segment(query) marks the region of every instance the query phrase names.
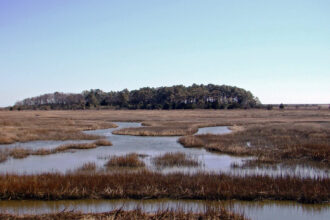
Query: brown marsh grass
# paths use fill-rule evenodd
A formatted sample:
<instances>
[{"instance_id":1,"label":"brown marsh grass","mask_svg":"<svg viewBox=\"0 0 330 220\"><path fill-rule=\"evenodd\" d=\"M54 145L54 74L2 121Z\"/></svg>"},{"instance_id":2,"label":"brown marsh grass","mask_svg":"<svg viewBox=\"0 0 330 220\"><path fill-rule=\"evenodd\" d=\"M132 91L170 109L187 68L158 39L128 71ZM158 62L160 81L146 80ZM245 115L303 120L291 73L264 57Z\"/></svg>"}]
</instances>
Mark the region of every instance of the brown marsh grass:
<instances>
[{"instance_id":1,"label":"brown marsh grass","mask_svg":"<svg viewBox=\"0 0 330 220\"><path fill-rule=\"evenodd\" d=\"M9 155L8 151L3 149L0 149L0 163L4 162L8 159Z\"/></svg>"},{"instance_id":2,"label":"brown marsh grass","mask_svg":"<svg viewBox=\"0 0 330 220\"><path fill-rule=\"evenodd\" d=\"M202 147L204 146L204 142L203 139L199 138L198 136L194 136L190 135L191 136L184 136L179 138L178 142L184 146L188 148L191 147L195 147L197 148Z\"/></svg>"},{"instance_id":3,"label":"brown marsh grass","mask_svg":"<svg viewBox=\"0 0 330 220\"><path fill-rule=\"evenodd\" d=\"M245 164L247 165L260 164L272 164L281 162L288 163L309 163L312 165L321 166L329 168L330 166L330 129L329 125L322 125L302 123L292 124L283 123L279 124L257 125L248 127L247 129L224 135L200 135L183 137L179 139L179 142L186 147L196 147L197 143L203 143L203 147L210 151L214 151L227 154L244 156L245 155L258 157L255 161L251 161Z\"/></svg>"},{"instance_id":4,"label":"brown marsh grass","mask_svg":"<svg viewBox=\"0 0 330 220\"><path fill-rule=\"evenodd\" d=\"M95 172L97 170L97 166L96 166L95 162L89 162L85 163L75 171L79 172Z\"/></svg>"},{"instance_id":5,"label":"brown marsh grass","mask_svg":"<svg viewBox=\"0 0 330 220\"><path fill-rule=\"evenodd\" d=\"M190 174L178 173L164 174L143 170L135 172L118 172L109 174L101 173L91 173L87 174L76 172L78 173L58 174L54 173L30 175L24 175L8 174L0 175L0 200L7 200L37 199L46 200L83 199L91 198L96 199L117 199L121 198L126 199L155 199L159 198L182 199L219 200L229 200L233 199L244 200L281 200L296 201L304 203L314 203L329 202L330 198L330 178L305 178L286 176L281 176L275 177L255 175L256 176L232 176L228 174L200 173Z\"/></svg>"},{"instance_id":6,"label":"brown marsh grass","mask_svg":"<svg viewBox=\"0 0 330 220\"><path fill-rule=\"evenodd\" d=\"M87 118L83 116L80 119L76 112L70 110L70 114L63 114L60 112L27 111L18 112L0 111L0 144L8 144L16 142L24 142L36 140L91 140L100 138L99 136L95 135L86 134L81 131L85 130L89 130L111 128L116 127L116 125L105 119L100 119L96 116Z\"/></svg>"},{"instance_id":7,"label":"brown marsh grass","mask_svg":"<svg viewBox=\"0 0 330 220\"><path fill-rule=\"evenodd\" d=\"M97 140L91 143L81 143L75 144L77 143L69 144L62 145L54 149L55 152L61 152L69 150L74 150L87 149L91 149L95 148L99 146L112 146L112 143L109 141L105 139L101 139L103 140Z\"/></svg>"},{"instance_id":8,"label":"brown marsh grass","mask_svg":"<svg viewBox=\"0 0 330 220\"><path fill-rule=\"evenodd\" d=\"M118 167L123 168L136 168L145 167L145 163L139 158L138 154L132 153L130 154L129 154L121 156L113 156L109 157L109 158L105 165L108 168L114 168Z\"/></svg>"},{"instance_id":9,"label":"brown marsh grass","mask_svg":"<svg viewBox=\"0 0 330 220\"><path fill-rule=\"evenodd\" d=\"M0 160L0 162L3 162L10 156L16 159L20 159L25 158L31 155L40 155L38 156L45 155L54 154L67 151L70 150L83 150L96 148L100 146L112 146L111 142L105 139L101 139L95 141L91 143L79 143L67 144L59 146L53 149L38 149L34 150L22 148L17 148L9 149L7 148L1 151L0 152L0 158L4 158L4 160Z\"/></svg>"},{"instance_id":10,"label":"brown marsh grass","mask_svg":"<svg viewBox=\"0 0 330 220\"><path fill-rule=\"evenodd\" d=\"M199 128L195 127L177 127L177 126L173 128L157 126L152 126L150 127L146 127L130 128L126 128L118 130L113 131L113 134L122 135L147 136L180 136L193 134L197 132Z\"/></svg>"},{"instance_id":11,"label":"brown marsh grass","mask_svg":"<svg viewBox=\"0 0 330 220\"><path fill-rule=\"evenodd\" d=\"M25 215L21 216L9 214L0 214L0 219L13 220L24 219L29 220L35 219L50 220L50 219L54 220L69 219L67 220L98 219L114 219L118 220L135 219L163 220L165 219L190 220L208 219L229 220L243 220L248 219L243 215L230 212L223 208L207 208L205 212L198 213L190 211L191 212L186 212L178 210L174 211L172 210L158 211L154 213L143 212L139 209L129 211L125 211L120 209L108 212L102 213L90 213L70 212L72 211L65 212L61 212L49 214L31 215Z\"/></svg>"},{"instance_id":12,"label":"brown marsh grass","mask_svg":"<svg viewBox=\"0 0 330 220\"><path fill-rule=\"evenodd\" d=\"M14 158L16 159L20 159L25 158L30 155L35 151L23 148L15 148L11 150L9 150L9 155Z\"/></svg>"},{"instance_id":13,"label":"brown marsh grass","mask_svg":"<svg viewBox=\"0 0 330 220\"><path fill-rule=\"evenodd\" d=\"M112 146L112 144L109 140L105 139L99 139L94 142L97 146Z\"/></svg>"},{"instance_id":14,"label":"brown marsh grass","mask_svg":"<svg viewBox=\"0 0 330 220\"><path fill-rule=\"evenodd\" d=\"M192 155L188 155L184 153L179 152L173 153L169 152L159 156L154 157L152 160L152 162L155 166L159 167L163 167L182 166L186 166L195 167L200 165L200 163L196 157L195 159Z\"/></svg>"},{"instance_id":15,"label":"brown marsh grass","mask_svg":"<svg viewBox=\"0 0 330 220\"><path fill-rule=\"evenodd\" d=\"M155 110L101 110L67 111L0 111L0 143L10 143L18 141L40 140L93 139L98 139L99 137L82 133L81 130L115 127L114 121L136 121L141 122L147 127L125 129L113 132L117 134L170 136L175 135L192 135L199 127L212 126L229 126L236 132L221 136L213 135L191 136L180 139L181 143L187 147L198 147L203 146L209 150L236 155L248 155L257 156L260 161L276 161L282 160L296 162L303 162L310 161L314 163L329 166L329 143L330 123L330 110L262 110L254 109L252 110L173 110L169 111ZM246 143L251 143L252 147L248 147ZM39 152L44 154L48 152Z\"/></svg>"},{"instance_id":16,"label":"brown marsh grass","mask_svg":"<svg viewBox=\"0 0 330 220\"><path fill-rule=\"evenodd\" d=\"M88 135L81 132L83 130L88 130L115 127L115 124L111 123L117 121L128 121L143 122L144 125L148 125L148 128L142 128L126 131L127 133L134 133L138 135L186 135L194 133L196 127L214 126L218 125L247 127L251 125L260 124L283 123L302 123L330 125L330 112L327 110L257 110L253 110L173 110L169 111L165 110L94 110L68 111L0 111L0 143L4 144L16 142L24 142L34 140L43 140L96 139L100 138L93 135Z\"/></svg>"}]
</instances>

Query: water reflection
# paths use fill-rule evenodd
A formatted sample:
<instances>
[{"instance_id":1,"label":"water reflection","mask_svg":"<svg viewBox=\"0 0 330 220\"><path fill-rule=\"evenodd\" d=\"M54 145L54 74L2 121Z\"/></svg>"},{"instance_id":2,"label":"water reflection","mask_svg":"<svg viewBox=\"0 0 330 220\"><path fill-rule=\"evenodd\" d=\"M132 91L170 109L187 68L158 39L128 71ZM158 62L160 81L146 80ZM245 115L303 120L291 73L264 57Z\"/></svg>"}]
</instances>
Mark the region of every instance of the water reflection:
<instances>
[{"instance_id":1,"label":"water reflection","mask_svg":"<svg viewBox=\"0 0 330 220\"><path fill-rule=\"evenodd\" d=\"M6 162L0 163L0 173L27 173L32 174L44 172L61 172L63 173L74 170L88 162L94 162L98 167L103 167L106 161L102 158L113 155L121 156L130 153L134 153L146 155L146 157L142 158L147 165L148 169L165 173L180 171L181 172L195 172L200 171L213 172L217 173L222 172L238 175L251 175L255 174L270 175L295 175L305 177L318 177L329 178L329 172L326 170L322 170L309 167L298 166L290 167L278 167L277 169L269 168L253 168L249 169L233 168L232 164L240 165L245 158L207 152L205 149L191 148L183 148L177 141L178 137L155 137L137 136L115 135L111 133L115 130L130 127L140 127L141 123L125 122L115 122L119 126L116 128L86 131L84 133L104 136L113 143L113 146L98 147L94 149L65 152L44 156L30 156L24 159L8 159ZM151 161L154 156L158 156L168 152L182 152L191 155L196 158L201 162L202 166L196 167L167 167L160 169L154 166ZM24 143L17 143L9 145L0 145L1 148L20 146L26 148L38 149L43 148L54 148L62 144L71 143L92 142L90 141L76 141L70 140L68 141L36 141ZM209 133L222 134L230 132L229 128L222 126L214 127L200 128L197 134Z\"/></svg>"},{"instance_id":2,"label":"water reflection","mask_svg":"<svg viewBox=\"0 0 330 220\"><path fill-rule=\"evenodd\" d=\"M113 155L124 155L130 153L144 154L148 156L143 159L149 169L159 171L159 170L151 164L152 157L160 155L169 152L183 152L191 155L202 161L203 166L191 168L177 167L164 168L161 171L165 173L176 171L189 172L205 171L218 172L229 172L231 168L230 166L232 162L241 163L241 158L211 153L203 149L189 148L183 148L177 141L178 137L156 137L134 136L113 135L111 131L128 127L140 127L141 123L121 122L117 122L118 127L116 128L88 131L84 131L89 134L95 134L104 136L112 142L114 146L108 147L100 147L88 150L78 150L74 152L66 152L44 156L30 156L24 159L12 159L0 164L0 172L23 173L36 173L53 171L64 172L76 169L87 162L93 162L100 167L104 166L105 161L102 157ZM38 147L41 148L43 142L47 148L60 146L64 141L38 141ZM32 146L34 143L23 143L27 146Z\"/></svg>"},{"instance_id":3,"label":"water reflection","mask_svg":"<svg viewBox=\"0 0 330 220\"><path fill-rule=\"evenodd\" d=\"M231 132L231 131L228 127L224 126L217 126L215 127L209 127L199 128L197 133L195 134L223 134L227 134Z\"/></svg>"},{"instance_id":4,"label":"water reflection","mask_svg":"<svg viewBox=\"0 0 330 220\"><path fill-rule=\"evenodd\" d=\"M224 207L235 212L244 213L248 218L261 220L266 219L297 219L302 220L306 219L325 220L330 216L330 208L329 204L313 205L309 205L292 202L276 202L272 201L254 202L230 201L217 201L181 200L171 200L164 199L160 200L75 200L53 201L0 201L0 212L4 213L27 214L35 214L59 212L64 210L69 211L80 211L86 213L94 213L105 212L117 209L130 210L139 208L147 212L155 212L161 210L178 210L199 212L203 212L209 207Z\"/></svg>"},{"instance_id":5,"label":"water reflection","mask_svg":"<svg viewBox=\"0 0 330 220\"><path fill-rule=\"evenodd\" d=\"M317 176L329 178L328 172L308 167L279 167L276 169L256 168L252 169L236 169L231 167L231 163L241 164L244 158L218 154L208 152L204 149L190 148L183 148L177 141L178 137L150 137L113 135L111 131L128 127L140 127L141 123L135 123L117 122L118 128L89 131L85 133L101 135L104 136L112 142L114 146L108 147L100 147L88 150L79 150L72 152L66 152L44 156L30 156L24 159L12 159L0 164L0 173L8 173L6 172L16 173L66 172L77 168L88 162L95 162L97 166L103 167L106 160L103 158L112 155L124 155L128 153L134 153L146 155L143 159L147 165L149 169L159 171L166 173L175 171L188 172L204 171L211 172L225 172L237 175L249 175L253 174L276 175L282 175L284 174L306 176ZM181 209L186 210L201 211L205 210L206 206L218 206L222 205L235 211L242 213L253 219L328 219L330 215L329 204L321 205L304 205L293 202L243 202L239 201L223 202L217 202L170 200L149 200L145 201L127 200L76 200L74 201L0 201L0 212L5 213L5 212L18 214L34 214L56 212L65 210L69 211L98 212L103 212L121 208L128 210L138 207L149 212L165 209ZM167 152L182 152L192 155L202 162L203 166L196 168L172 167L159 170L151 164L152 157L157 156ZM21 147L34 149L45 148L54 148L62 144L71 143L91 142L89 141L74 141L36 141L24 143L17 143L9 145L0 145L0 147ZM231 132L227 127L214 127L210 128L201 128L197 134L210 133L215 133L219 134Z\"/></svg>"}]
</instances>

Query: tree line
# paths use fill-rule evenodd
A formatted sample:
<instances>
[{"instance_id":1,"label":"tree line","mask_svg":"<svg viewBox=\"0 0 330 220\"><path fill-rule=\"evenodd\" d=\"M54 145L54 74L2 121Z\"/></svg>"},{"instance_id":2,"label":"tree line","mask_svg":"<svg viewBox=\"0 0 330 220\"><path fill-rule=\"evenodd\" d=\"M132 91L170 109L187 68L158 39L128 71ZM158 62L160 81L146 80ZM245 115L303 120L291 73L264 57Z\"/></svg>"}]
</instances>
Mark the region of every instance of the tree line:
<instances>
[{"instance_id":1,"label":"tree line","mask_svg":"<svg viewBox=\"0 0 330 220\"><path fill-rule=\"evenodd\" d=\"M16 103L11 109L15 110L34 109L96 109L108 108L111 109L224 109L247 108L254 108L259 106L260 102L257 97L254 97L252 93L241 88L225 85L215 85L211 84L205 85L200 85L194 84L190 86L177 85L169 87L162 87L154 88L146 87L130 91L126 89L119 91L115 91L105 92L99 89L94 89L77 94L56 92L25 99Z\"/></svg>"}]
</instances>

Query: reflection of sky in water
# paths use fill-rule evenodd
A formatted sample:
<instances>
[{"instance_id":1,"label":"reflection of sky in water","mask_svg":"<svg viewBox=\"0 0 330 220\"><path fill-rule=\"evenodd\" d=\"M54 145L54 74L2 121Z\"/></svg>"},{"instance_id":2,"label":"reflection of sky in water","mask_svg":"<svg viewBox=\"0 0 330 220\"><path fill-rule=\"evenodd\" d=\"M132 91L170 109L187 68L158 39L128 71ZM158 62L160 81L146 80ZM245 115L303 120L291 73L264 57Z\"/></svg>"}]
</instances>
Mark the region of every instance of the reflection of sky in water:
<instances>
[{"instance_id":1,"label":"reflection of sky in water","mask_svg":"<svg viewBox=\"0 0 330 220\"><path fill-rule=\"evenodd\" d=\"M91 212L95 213L100 212L105 212L121 208L128 210L134 209L138 207L144 211L151 212L155 212L160 210L173 209L180 209L186 211L192 210L196 212L205 210L206 205L213 207L223 206L236 212L243 213L252 219L263 220L275 220L282 219L307 220L311 219L316 220L328 220L330 213L330 206L326 204L320 205L311 205L301 204L294 202L269 201L259 202L229 201L218 202L194 200L171 200L164 199L160 200L79 200L45 201L0 201L0 212L5 213L3 212L19 214L36 214L58 212L65 209L69 211L71 210L85 212Z\"/></svg>"},{"instance_id":2,"label":"reflection of sky in water","mask_svg":"<svg viewBox=\"0 0 330 220\"><path fill-rule=\"evenodd\" d=\"M215 127L211 127L199 128L197 133L195 134L209 134L207 133L214 134L226 134L231 132L231 130L227 128L229 127L223 126L219 126Z\"/></svg>"},{"instance_id":3,"label":"reflection of sky in water","mask_svg":"<svg viewBox=\"0 0 330 220\"><path fill-rule=\"evenodd\" d=\"M153 137L139 136L113 135L112 130L130 127L140 127L141 123L123 122L115 122L119 127L115 128L89 131L84 132L90 134L95 134L104 136L112 142L113 146L107 146L86 150L79 150L72 152L66 152L44 156L30 156L24 159L8 159L6 162L0 163L0 172L4 173L8 172L23 173L35 173L55 171L64 172L76 169L87 162L95 162L98 166L103 167L106 161L101 158L112 155L124 155L128 153L135 153L149 155L143 158L149 169L160 171L166 173L175 171L192 172L200 171L223 172L229 172L240 175L245 174L281 175L285 174L307 176L324 176L328 177L328 172L306 167L287 168L283 168L275 170L262 168L250 169L234 169L230 167L232 163L241 164L243 158L207 152L205 149L193 148L183 148L177 141L178 137ZM183 152L192 156L200 161L202 165L198 167L177 167L163 168L159 170L151 164L152 157L166 153L167 152ZM13 147L17 146L34 149L43 148L54 148L63 144L70 143L93 142L91 141L74 141L35 141L24 143L17 143L9 145L1 145L1 147ZM221 134L230 132L229 128L222 126L217 127L209 127L199 129L198 133L212 133Z\"/></svg>"},{"instance_id":4,"label":"reflection of sky in water","mask_svg":"<svg viewBox=\"0 0 330 220\"><path fill-rule=\"evenodd\" d=\"M242 158L223 155L208 152L204 149L192 148L183 148L177 141L178 137L149 137L114 135L111 133L113 130L128 127L139 127L141 123L118 123L118 128L89 131L85 133L102 135L109 139L114 145L110 147L99 147L95 149L85 150L80 150L73 152L60 153L46 156L31 156L24 159L12 159L0 164L0 172L33 173L56 171L64 172L78 168L84 163L89 162L94 162L99 166L103 167L106 160L101 158L111 155L122 155L135 152L135 153L149 155L143 159L150 169L157 170L151 163L152 157L168 152L183 152L191 155L201 161L203 165L198 168L186 168L178 167L161 169L164 173L176 171L193 172L200 170L219 172L228 172L239 175L250 174L255 174L276 175L286 173L291 174L299 174L303 176L311 176L315 175L328 177L328 173L306 167L287 168L283 168L275 170L269 169L232 169L230 166L232 162L241 164ZM124 207L125 210L133 209L139 206L142 210L151 212L163 209L174 209L179 208L184 210L205 211L205 204L210 204L214 206L219 206L219 203L214 202L192 201L154 200L156 201L112 200L77 200L75 201L0 201L0 213L6 212L18 214L59 212L65 209L70 210L86 212L103 212ZM291 202L254 202L229 201L220 203L235 211L243 213L248 217L260 220L267 219L300 219L298 220L311 219L324 220L329 218L330 212L330 205L304 205ZM43 148L54 148L62 144L71 143L92 142L90 141L72 141L35 141L24 143L17 143L9 145L1 145L0 147L21 147L34 149ZM197 134L210 133L227 133L231 131L226 127L211 127L209 128L201 128Z\"/></svg>"},{"instance_id":5,"label":"reflection of sky in water","mask_svg":"<svg viewBox=\"0 0 330 220\"><path fill-rule=\"evenodd\" d=\"M191 155L201 161L203 165L197 168L166 168L161 171L165 172L178 171L193 172L199 170L216 171L214 172L224 171L228 171L232 162L240 163L241 159L228 156L210 153L203 149L191 148L183 148L177 141L178 137L152 137L113 135L112 131L116 129L120 129L128 127L139 127L141 123L128 123L122 122L116 124L120 127L116 128L88 131L84 132L90 134L95 134L104 136L112 142L114 146L108 147L100 147L88 150L78 150L74 152L68 152L55 154L44 156L30 156L24 159L10 159L0 165L1 172L36 173L40 172L55 171L65 172L77 168L86 162L93 162L102 167L106 161L101 158L111 155L123 155L130 153L146 154L148 156L143 159L150 168L156 170L151 163L151 158L167 152L183 152ZM65 143L84 142L86 141L33 141L33 142L14 144L23 147L36 149L39 148L54 148ZM12 147L15 145L6 145Z\"/></svg>"}]
</instances>

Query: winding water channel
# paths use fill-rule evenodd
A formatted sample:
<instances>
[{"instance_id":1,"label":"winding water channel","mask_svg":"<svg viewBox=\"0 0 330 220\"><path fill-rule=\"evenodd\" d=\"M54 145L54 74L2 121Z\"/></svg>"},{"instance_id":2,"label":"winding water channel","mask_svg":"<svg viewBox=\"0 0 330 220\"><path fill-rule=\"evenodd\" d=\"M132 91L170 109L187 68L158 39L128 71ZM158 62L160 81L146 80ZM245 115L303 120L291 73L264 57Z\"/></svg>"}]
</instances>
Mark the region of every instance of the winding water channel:
<instances>
[{"instance_id":1,"label":"winding water channel","mask_svg":"<svg viewBox=\"0 0 330 220\"><path fill-rule=\"evenodd\" d=\"M109 129L84 131L89 134L95 134L104 136L112 142L113 146L106 146L88 150L80 150L60 153L44 156L32 156L22 159L10 159L0 164L0 173L35 174L45 172L59 172L63 173L77 169L87 162L95 162L99 167L103 167L106 161L103 157L114 155L124 155L130 153L136 153L146 156L142 158L147 165L148 169L165 173L176 171L187 172L205 171L206 172L222 172L229 173L233 175L249 175L253 174L274 175L298 175L302 177L314 177L329 178L329 173L325 170L319 170L308 167L302 167L270 169L263 168L259 169L237 169L231 167L232 163L241 164L243 160L248 158L228 156L228 155L212 153L203 149L193 148L185 148L177 142L178 137L152 137L138 136L116 135L111 133L116 129L120 129L130 127L140 127L141 123L123 122L115 122L119 127ZM21 214L34 213L45 213L61 211L64 209L87 212L102 212L111 210L122 207L127 210L139 207L146 211L153 211L168 208L180 208L185 210L202 211L206 205L220 206L219 202L192 201L172 200L147 200L143 201L129 200L77 200L75 201L0 201L0 212L5 212ZM328 219L330 215L330 208L329 204L321 205L304 205L293 202L250 202L233 201L229 202L221 202L221 204L234 210L240 212L253 219ZM165 168L159 171L151 162L153 157L167 152L183 152L196 158L203 164L199 167L177 167ZM70 143L80 143L93 142L88 140L74 141L34 141L23 143L16 143L8 145L0 145L0 148L8 148L19 147L33 149L45 148L49 149L57 147L60 145ZM197 134L213 133L218 134L225 134L231 132L226 126L219 127L200 128Z\"/></svg>"},{"instance_id":2,"label":"winding water channel","mask_svg":"<svg viewBox=\"0 0 330 220\"><path fill-rule=\"evenodd\" d=\"M167 152L183 152L196 158L202 162L202 166L194 168L176 167L162 169L161 172L165 173L174 171L195 172L199 170L219 172L228 172L231 168L231 162L241 163L241 158L211 153L203 149L189 148L182 147L177 141L178 137L151 137L139 136L117 135L113 135L111 131L128 127L140 127L141 123L133 123L119 122L117 128L99 130L85 131L85 133L91 134L95 134L104 136L114 144L110 147L106 146L87 150L79 150L54 154L45 156L32 156L22 159L10 159L5 162L0 164L0 172L5 173L34 174L44 172L60 172L64 173L71 170L71 171L81 166L87 162L95 162L98 166L103 167L106 161L104 157L114 155L124 155L130 153L135 153L145 155L143 159L149 169L159 171L152 165L151 160L154 156L157 156ZM6 148L18 147L34 149L47 148L54 148L62 144L86 142L93 142L91 141L33 141L25 143L17 143L9 145L0 145L0 147L8 147ZM216 128L221 133L227 133L231 131L226 127Z\"/></svg>"},{"instance_id":3,"label":"winding water channel","mask_svg":"<svg viewBox=\"0 0 330 220\"><path fill-rule=\"evenodd\" d=\"M119 126L116 128L97 130L85 131L85 133L105 136L109 140L114 144L110 147L106 146L93 149L72 151L43 156L32 156L22 159L15 159L11 158L0 164L0 173L35 174L45 172L59 172L63 173L74 170L87 162L95 162L98 166L103 167L106 162L104 157L114 155L124 155L130 153L135 153L145 155L143 159L149 169L165 173L177 171L188 172L204 171L211 172L223 172L235 175L250 175L254 174L271 175L297 175L303 177L321 177L329 178L329 174L327 170L321 170L309 167L295 166L297 167L283 167L279 166L275 169L264 168L242 169L233 168L231 164L242 164L242 161L248 159L247 157L237 157L209 152L204 149L192 148L185 148L177 142L178 137L153 137L139 136L117 135L112 134L113 130L131 127L140 127L141 123L123 122L115 122ZM202 165L198 167L173 167L160 170L153 166L151 162L152 158L168 152L182 152L191 155L200 161ZM34 141L23 143L17 143L6 145L0 145L0 148L9 148L20 147L30 149L37 149L44 148L51 149L63 144L94 142L90 140L70 140L66 141ZM225 134L231 132L226 126L212 127L200 128L197 134L213 133L214 134Z\"/></svg>"}]
</instances>

